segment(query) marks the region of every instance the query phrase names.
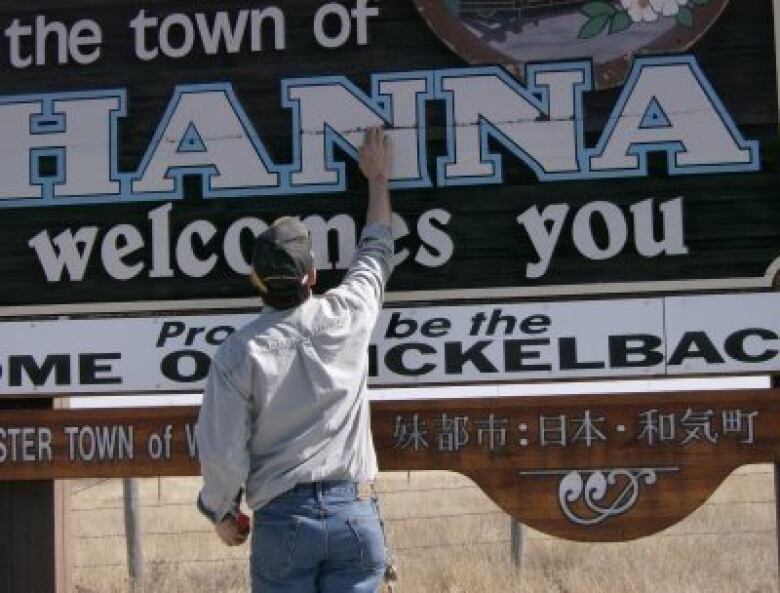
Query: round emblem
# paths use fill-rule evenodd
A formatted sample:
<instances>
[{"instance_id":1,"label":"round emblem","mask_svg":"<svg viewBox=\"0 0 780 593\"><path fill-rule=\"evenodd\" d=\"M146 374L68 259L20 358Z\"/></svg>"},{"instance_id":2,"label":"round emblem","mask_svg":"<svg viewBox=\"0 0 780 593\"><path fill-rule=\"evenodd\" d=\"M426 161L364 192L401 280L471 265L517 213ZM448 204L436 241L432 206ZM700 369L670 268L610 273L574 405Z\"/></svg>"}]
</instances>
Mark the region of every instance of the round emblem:
<instances>
[{"instance_id":1,"label":"round emblem","mask_svg":"<svg viewBox=\"0 0 780 593\"><path fill-rule=\"evenodd\" d=\"M646 53L667 53L687 50L706 32L722 13L730 0L413 0L422 16L437 35L453 50L470 64L502 64L522 79L525 63L575 59L592 59L596 89L610 88L623 83L634 55Z\"/></svg>"}]
</instances>

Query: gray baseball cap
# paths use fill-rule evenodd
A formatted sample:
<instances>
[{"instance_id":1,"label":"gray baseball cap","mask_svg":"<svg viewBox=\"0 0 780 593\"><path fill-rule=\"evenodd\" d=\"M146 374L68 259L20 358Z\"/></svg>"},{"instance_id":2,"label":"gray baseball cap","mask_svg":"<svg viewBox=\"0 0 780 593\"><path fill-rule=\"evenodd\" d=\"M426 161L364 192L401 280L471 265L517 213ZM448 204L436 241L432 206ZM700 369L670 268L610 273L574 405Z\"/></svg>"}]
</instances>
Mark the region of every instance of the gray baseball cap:
<instances>
[{"instance_id":1,"label":"gray baseball cap","mask_svg":"<svg viewBox=\"0 0 780 593\"><path fill-rule=\"evenodd\" d=\"M269 292L297 290L303 277L313 266L311 239L308 229L298 218L284 217L279 219L271 226L257 237L252 254L252 266L257 276Z\"/></svg>"}]
</instances>

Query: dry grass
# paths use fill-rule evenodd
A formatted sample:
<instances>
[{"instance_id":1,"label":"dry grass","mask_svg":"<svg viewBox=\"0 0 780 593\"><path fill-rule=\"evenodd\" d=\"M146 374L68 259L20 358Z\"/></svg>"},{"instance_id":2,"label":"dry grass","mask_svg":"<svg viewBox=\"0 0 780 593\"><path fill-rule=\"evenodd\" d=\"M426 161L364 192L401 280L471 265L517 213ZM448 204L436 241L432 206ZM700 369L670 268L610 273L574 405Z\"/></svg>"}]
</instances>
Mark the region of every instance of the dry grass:
<instances>
[{"instance_id":1,"label":"dry grass","mask_svg":"<svg viewBox=\"0 0 780 593\"><path fill-rule=\"evenodd\" d=\"M753 593L777 592L777 572L772 466L752 466L740 469L721 486L708 503L683 522L661 534L635 542L618 544L586 544L566 542L527 529L521 570L511 563L509 547L509 521L483 493L460 475L442 472L383 474L380 481L381 502L400 573L398 593ZM196 479L141 480L147 593L248 592L246 549L223 548L192 504L199 485ZM70 505L72 579L75 593L128 592L121 480L72 482Z\"/></svg>"}]
</instances>

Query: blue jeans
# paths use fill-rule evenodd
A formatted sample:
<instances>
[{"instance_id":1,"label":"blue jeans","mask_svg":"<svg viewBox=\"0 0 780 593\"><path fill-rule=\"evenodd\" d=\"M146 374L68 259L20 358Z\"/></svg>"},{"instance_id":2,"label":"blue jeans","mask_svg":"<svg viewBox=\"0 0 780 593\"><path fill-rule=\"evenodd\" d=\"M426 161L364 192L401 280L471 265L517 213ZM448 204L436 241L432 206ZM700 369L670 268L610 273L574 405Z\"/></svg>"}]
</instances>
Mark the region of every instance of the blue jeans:
<instances>
[{"instance_id":1,"label":"blue jeans","mask_svg":"<svg viewBox=\"0 0 780 593\"><path fill-rule=\"evenodd\" d=\"M372 497L366 500L358 500L356 484L348 482L323 482L311 484L300 484L254 513L251 556L252 593L375 593L381 584L385 570L386 558L385 542L376 500Z\"/></svg>"}]
</instances>

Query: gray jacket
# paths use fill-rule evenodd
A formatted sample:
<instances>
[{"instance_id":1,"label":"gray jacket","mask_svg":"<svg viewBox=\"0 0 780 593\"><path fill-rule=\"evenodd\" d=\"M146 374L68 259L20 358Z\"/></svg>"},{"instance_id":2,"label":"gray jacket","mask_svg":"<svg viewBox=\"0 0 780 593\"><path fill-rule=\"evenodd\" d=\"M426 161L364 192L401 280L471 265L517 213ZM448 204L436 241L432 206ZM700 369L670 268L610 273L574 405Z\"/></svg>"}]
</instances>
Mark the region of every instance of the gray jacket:
<instances>
[{"instance_id":1,"label":"gray jacket","mask_svg":"<svg viewBox=\"0 0 780 593\"><path fill-rule=\"evenodd\" d=\"M363 231L353 263L340 286L289 310L276 310L266 306L258 318L232 335L219 349L212 362L196 431L204 485L199 498L200 509L213 520L220 520L233 509L234 499L243 486L248 506L256 510L297 484L326 480L373 480L378 470L371 432L367 388L369 340L382 306L384 287L392 267L393 245L390 227L369 224Z\"/></svg>"}]
</instances>

